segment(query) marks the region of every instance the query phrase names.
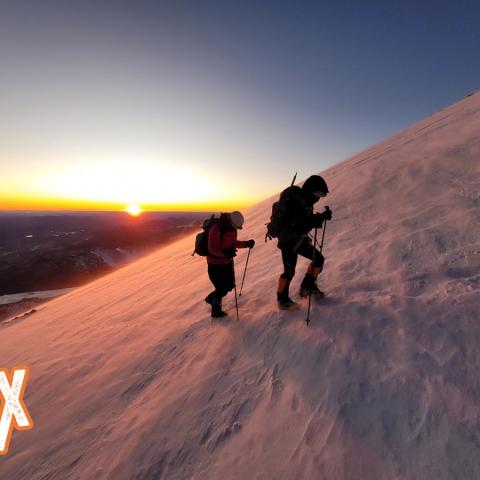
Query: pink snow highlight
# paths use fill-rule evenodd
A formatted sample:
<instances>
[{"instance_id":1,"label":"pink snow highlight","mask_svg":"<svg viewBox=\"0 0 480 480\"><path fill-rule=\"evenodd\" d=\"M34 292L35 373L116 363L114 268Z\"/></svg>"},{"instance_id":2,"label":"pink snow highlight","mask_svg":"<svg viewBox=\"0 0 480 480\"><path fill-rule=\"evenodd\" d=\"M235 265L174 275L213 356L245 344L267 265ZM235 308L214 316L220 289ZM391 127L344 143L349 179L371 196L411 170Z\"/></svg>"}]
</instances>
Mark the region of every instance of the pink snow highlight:
<instances>
[{"instance_id":1,"label":"pink snow highlight","mask_svg":"<svg viewBox=\"0 0 480 480\"><path fill-rule=\"evenodd\" d=\"M23 364L31 368L25 400L36 426L31 432L14 432L8 456L0 459L1 478L16 479L322 479L480 479L480 321L480 96L479 92L322 173L332 192L323 203L333 208L334 220L328 224L325 247L326 265L319 283L330 297L320 305L314 304L310 328L304 326L305 311L278 312L275 300L276 281L282 269L276 242L262 242L273 199L267 199L245 212L246 224L239 238L256 238L240 308L241 322L235 322L233 294L224 303L232 320L212 323L203 298L210 290L204 258L191 258L193 238L184 239L92 283L45 304L29 317L0 325L0 367ZM295 293L308 262L300 259L292 288ZM247 252L239 252L236 268L239 281Z\"/></svg>"}]
</instances>

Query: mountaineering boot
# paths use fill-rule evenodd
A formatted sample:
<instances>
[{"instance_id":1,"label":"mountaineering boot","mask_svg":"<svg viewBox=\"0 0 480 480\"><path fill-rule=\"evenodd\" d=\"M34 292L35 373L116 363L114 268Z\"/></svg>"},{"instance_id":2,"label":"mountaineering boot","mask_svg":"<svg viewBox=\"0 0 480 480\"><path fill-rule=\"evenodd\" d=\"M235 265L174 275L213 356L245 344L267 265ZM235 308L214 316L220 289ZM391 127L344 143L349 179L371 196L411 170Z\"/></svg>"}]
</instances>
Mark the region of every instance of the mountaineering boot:
<instances>
[{"instance_id":1,"label":"mountaineering boot","mask_svg":"<svg viewBox=\"0 0 480 480\"><path fill-rule=\"evenodd\" d=\"M319 298L322 298L326 295L321 291L320 291L316 283L317 276L318 276L322 269L318 267L314 267L310 265L300 286L300 297L306 297L310 294L314 295Z\"/></svg>"},{"instance_id":2,"label":"mountaineering boot","mask_svg":"<svg viewBox=\"0 0 480 480\"><path fill-rule=\"evenodd\" d=\"M204 300L207 304L212 305L212 298L213 300L214 291L210 293L205 298Z\"/></svg>"},{"instance_id":3,"label":"mountaineering boot","mask_svg":"<svg viewBox=\"0 0 480 480\"><path fill-rule=\"evenodd\" d=\"M290 280L280 277L278 282L277 297L278 308L282 310L287 310L291 309L298 308L298 304L289 298L289 288Z\"/></svg>"},{"instance_id":4,"label":"mountaineering boot","mask_svg":"<svg viewBox=\"0 0 480 480\"><path fill-rule=\"evenodd\" d=\"M318 287L315 281L315 278L308 274L306 274L301 284L300 289L300 297L308 297L310 293L322 299L325 295Z\"/></svg>"},{"instance_id":5,"label":"mountaineering boot","mask_svg":"<svg viewBox=\"0 0 480 480\"><path fill-rule=\"evenodd\" d=\"M225 311L222 310L222 305L221 298L214 294L213 294L211 298L211 303L212 307L211 312L211 317L214 318L220 318L224 317L228 315Z\"/></svg>"},{"instance_id":6,"label":"mountaineering boot","mask_svg":"<svg viewBox=\"0 0 480 480\"><path fill-rule=\"evenodd\" d=\"M281 310L291 310L299 308L299 305L288 297L280 297L282 298L277 297L277 301L278 307Z\"/></svg>"},{"instance_id":7,"label":"mountaineering boot","mask_svg":"<svg viewBox=\"0 0 480 480\"><path fill-rule=\"evenodd\" d=\"M228 314L219 307L212 307L211 316L213 318L222 318L228 315Z\"/></svg>"}]
</instances>

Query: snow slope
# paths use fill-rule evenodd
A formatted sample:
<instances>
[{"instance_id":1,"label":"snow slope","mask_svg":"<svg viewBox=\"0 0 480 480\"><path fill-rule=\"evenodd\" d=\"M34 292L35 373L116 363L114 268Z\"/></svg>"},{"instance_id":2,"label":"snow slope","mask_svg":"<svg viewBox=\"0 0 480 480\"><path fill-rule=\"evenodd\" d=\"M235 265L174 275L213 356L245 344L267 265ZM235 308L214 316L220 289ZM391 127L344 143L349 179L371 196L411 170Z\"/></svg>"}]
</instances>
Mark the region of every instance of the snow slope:
<instances>
[{"instance_id":1,"label":"snow slope","mask_svg":"<svg viewBox=\"0 0 480 480\"><path fill-rule=\"evenodd\" d=\"M210 290L204 259L191 257L192 238L184 239L92 283L45 304L27 318L0 325L0 367L29 364L31 371L25 399L36 426L29 432L14 431L9 454L0 458L0 479L391 479L480 479L480 111L479 92L322 173L333 191L326 202L334 211L334 220L328 224L324 253L327 259L320 283L330 298L314 308L311 327L304 326L305 311L278 312L273 298L282 263L274 242L262 242L272 198L248 209L242 238L256 238L240 308L241 318L211 323L203 298ZM293 289L298 288L307 260L299 263ZM242 272L246 252L238 255L237 276ZM234 314L233 294L226 300L226 308Z\"/></svg>"}]
</instances>

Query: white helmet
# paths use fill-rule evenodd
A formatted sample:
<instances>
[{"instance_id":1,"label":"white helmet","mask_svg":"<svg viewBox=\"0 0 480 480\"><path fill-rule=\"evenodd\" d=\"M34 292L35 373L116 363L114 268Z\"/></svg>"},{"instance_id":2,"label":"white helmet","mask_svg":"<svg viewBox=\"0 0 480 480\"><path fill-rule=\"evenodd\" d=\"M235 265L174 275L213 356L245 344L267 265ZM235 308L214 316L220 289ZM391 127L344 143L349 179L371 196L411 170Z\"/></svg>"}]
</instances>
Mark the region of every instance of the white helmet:
<instances>
[{"instance_id":1,"label":"white helmet","mask_svg":"<svg viewBox=\"0 0 480 480\"><path fill-rule=\"evenodd\" d=\"M237 229L242 229L243 224L244 222L244 218L241 212L237 211L233 211L235 212L230 213L230 220L232 225Z\"/></svg>"}]
</instances>

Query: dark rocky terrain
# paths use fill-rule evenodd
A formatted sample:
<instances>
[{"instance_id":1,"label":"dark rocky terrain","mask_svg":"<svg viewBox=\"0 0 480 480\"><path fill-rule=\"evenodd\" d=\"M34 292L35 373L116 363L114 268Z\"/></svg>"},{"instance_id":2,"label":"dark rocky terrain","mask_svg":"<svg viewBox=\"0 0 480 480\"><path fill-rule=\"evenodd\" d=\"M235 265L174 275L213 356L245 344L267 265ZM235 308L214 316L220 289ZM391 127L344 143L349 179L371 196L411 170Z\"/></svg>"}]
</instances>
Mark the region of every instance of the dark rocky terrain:
<instances>
[{"instance_id":1,"label":"dark rocky terrain","mask_svg":"<svg viewBox=\"0 0 480 480\"><path fill-rule=\"evenodd\" d=\"M208 213L144 213L138 217L133 217L124 213L102 212L97 213L87 212L85 213L44 213L20 214L8 213L0 214L0 295L43 290L61 289L81 285L99 276L109 272L124 263L163 245L167 244L196 229Z\"/></svg>"}]
</instances>

